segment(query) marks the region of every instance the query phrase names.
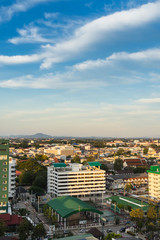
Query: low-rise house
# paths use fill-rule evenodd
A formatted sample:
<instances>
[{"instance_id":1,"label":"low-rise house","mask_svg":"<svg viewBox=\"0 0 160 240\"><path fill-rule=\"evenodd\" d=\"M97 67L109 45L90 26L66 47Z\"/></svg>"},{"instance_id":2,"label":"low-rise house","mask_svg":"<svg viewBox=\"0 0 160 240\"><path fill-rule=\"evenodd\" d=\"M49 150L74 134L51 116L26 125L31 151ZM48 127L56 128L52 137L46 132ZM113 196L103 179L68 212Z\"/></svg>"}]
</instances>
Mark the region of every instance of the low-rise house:
<instances>
[{"instance_id":1,"label":"low-rise house","mask_svg":"<svg viewBox=\"0 0 160 240\"><path fill-rule=\"evenodd\" d=\"M131 184L135 186L143 185L147 185L148 183L148 177L147 173L136 174L130 173L132 174L120 174L107 176L106 181L107 185L111 187L108 187L113 190L116 189L124 189L125 185L127 184Z\"/></svg>"},{"instance_id":2,"label":"low-rise house","mask_svg":"<svg viewBox=\"0 0 160 240\"><path fill-rule=\"evenodd\" d=\"M142 167L141 166L145 167L148 166L147 162L145 158L126 158L128 159L124 159L123 166L126 167L136 167L134 168L138 167Z\"/></svg>"}]
</instances>

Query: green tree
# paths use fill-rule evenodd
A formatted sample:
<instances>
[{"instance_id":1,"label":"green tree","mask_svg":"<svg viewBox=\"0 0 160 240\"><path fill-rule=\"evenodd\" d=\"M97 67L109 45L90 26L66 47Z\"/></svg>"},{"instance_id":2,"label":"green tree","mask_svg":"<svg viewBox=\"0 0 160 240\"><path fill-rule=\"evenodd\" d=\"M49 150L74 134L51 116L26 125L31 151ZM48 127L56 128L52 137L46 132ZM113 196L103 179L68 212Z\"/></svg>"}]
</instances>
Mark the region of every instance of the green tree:
<instances>
[{"instance_id":1,"label":"green tree","mask_svg":"<svg viewBox=\"0 0 160 240\"><path fill-rule=\"evenodd\" d=\"M45 170L47 168L45 167L40 165L37 161L38 160L32 159L30 159L24 162L18 162L17 167L16 166L17 170L22 171L22 170L25 171L34 171L32 172L36 173L41 170Z\"/></svg>"},{"instance_id":2,"label":"green tree","mask_svg":"<svg viewBox=\"0 0 160 240\"><path fill-rule=\"evenodd\" d=\"M36 176L34 181L33 182L33 186L35 186L40 187L46 189L47 185L47 171L39 171Z\"/></svg>"},{"instance_id":3,"label":"green tree","mask_svg":"<svg viewBox=\"0 0 160 240\"><path fill-rule=\"evenodd\" d=\"M155 207L154 206L150 206L147 212L147 218L150 220L156 220L157 218L157 212Z\"/></svg>"},{"instance_id":4,"label":"green tree","mask_svg":"<svg viewBox=\"0 0 160 240\"><path fill-rule=\"evenodd\" d=\"M109 170L109 169L107 165L103 164L102 163L100 169L101 167L101 169L106 171L107 173Z\"/></svg>"},{"instance_id":5,"label":"green tree","mask_svg":"<svg viewBox=\"0 0 160 240\"><path fill-rule=\"evenodd\" d=\"M112 240L112 238L118 238L123 237L119 234L117 234L113 232L114 233L108 233L106 237L105 236L104 240Z\"/></svg>"},{"instance_id":6,"label":"green tree","mask_svg":"<svg viewBox=\"0 0 160 240\"><path fill-rule=\"evenodd\" d=\"M94 156L88 156L86 160L88 161L86 162L94 162L95 160Z\"/></svg>"},{"instance_id":7,"label":"green tree","mask_svg":"<svg viewBox=\"0 0 160 240\"><path fill-rule=\"evenodd\" d=\"M80 163L80 157L77 155L73 157L71 161L71 163Z\"/></svg>"},{"instance_id":8,"label":"green tree","mask_svg":"<svg viewBox=\"0 0 160 240\"><path fill-rule=\"evenodd\" d=\"M5 222L4 221L0 219L0 236L4 236L4 234L7 228Z\"/></svg>"},{"instance_id":9,"label":"green tree","mask_svg":"<svg viewBox=\"0 0 160 240\"><path fill-rule=\"evenodd\" d=\"M115 156L125 155L124 154L125 152L123 148L119 148L117 152L116 151Z\"/></svg>"},{"instance_id":10,"label":"green tree","mask_svg":"<svg viewBox=\"0 0 160 240\"><path fill-rule=\"evenodd\" d=\"M39 161L43 162L44 161L48 159L48 157L47 156L43 154L43 155L36 154L35 157L36 160Z\"/></svg>"},{"instance_id":11,"label":"green tree","mask_svg":"<svg viewBox=\"0 0 160 240\"><path fill-rule=\"evenodd\" d=\"M144 213L142 209L137 209L133 210L132 208L132 211L130 213L130 217L133 219L138 219L136 218L143 219L144 217Z\"/></svg>"},{"instance_id":12,"label":"green tree","mask_svg":"<svg viewBox=\"0 0 160 240\"><path fill-rule=\"evenodd\" d=\"M33 230L32 239L40 239L40 238L45 236L46 235L46 231L43 224L41 223L39 223L39 224L35 226Z\"/></svg>"},{"instance_id":13,"label":"green tree","mask_svg":"<svg viewBox=\"0 0 160 240\"><path fill-rule=\"evenodd\" d=\"M93 146L99 148L104 148L106 145L104 141L95 141L94 143L93 141Z\"/></svg>"},{"instance_id":14,"label":"green tree","mask_svg":"<svg viewBox=\"0 0 160 240\"><path fill-rule=\"evenodd\" d=\"M135 167L137 168L133 169L133 172L136 173L142 173L146 172L146 167Z\"/></svg>"},{"instance_id":15,"label":"green tree","mask_svg":"<svg viewBox=\"0 0 160 240\"><path fill-rule=\"evenodd\" d=\"M143 151L143 153L145 156L148 152L148 148L144 148Z\"/></svg>"},{"instance_id":16,"label":"green tree","mask_svg":"<svg viewBox=\"0 0 160 240\"><path fill-rule=\"evenodd\" d=\"M28 140L24 140L20 143L19 147L24 148L28 148L29 147L28 142Z\"/></svg>"},{"instance_id":17,"label":"green tree","mask_svg":"<svg viewBox=\"0 0 160 240\"><path fill-rule=\"evenodd\" d=\"M130 216L133 221L135 221L137 226L140 231L143 226L144 222L144 213L142 209L134 209L136 210L133 210L130 212Z\"/></svg>"},{"instance_id":18,"label":"green tree","mask_svg":"<svg viewBox=\"0 0 160 240\"><path fill-rule=\"evenodd\" d=\"M19 239L22 240L26 240L28 237L30 233L30 230L32 230L32 226L30 222L28 220L24 219L23 220L19 226L18 229L19 235Z\"/></svg>"},{"instance_id":19,"label":"green tree","mask_svg":"<svg viewBox=\"0 0 160 240\"><path fill-rule=\"evenodd\" d=\"M45 192L43 188L36 186L31 186L29 190L30 194L32 193L33 194L38 194L36 195L40 196L44 195Z\"/></svg>"},{"instance_id":20,"label":"green tree","mask_svg":"<svg viewBox=\"0 0 160 240\"><path fill-rule=\"evenodd\" d=\"M18 211L21 217L22 216L26 216L28 214L28 210L24 208L20 208Z\"/></svg>"},{"instance_id":21,"label":"green tree","mask_svg":"<svg viewBox=\"0 0 160 240\"><path fill-rule=\"evenodd\" d=\"M123 160L121 159L116 159L114 163L114 170L119 171L117 170L122 170L123 166Z\"/></svg>"},{"instance_id":22,"label":"green tree","mask_svg":"<svg viewBox=\"0 0 160 240\"><path fill-rule=\"evenodd\" d=\"M30 186L31 186L34 179L35 178L34 173L33 171L25 171L27 172L23 172L19 177L19 183L24 184Z\"/></svg>"},{"instance_id":23,"label":"green tree","mask_svg":"<svg viewBox=\"0 0 160 240\"><path fill-rule=\"evenodd\" d=\"M133 184L129 183L125 185L125 191L130 192L132 189L132 185Z\"/></svg>"}]
</instances>

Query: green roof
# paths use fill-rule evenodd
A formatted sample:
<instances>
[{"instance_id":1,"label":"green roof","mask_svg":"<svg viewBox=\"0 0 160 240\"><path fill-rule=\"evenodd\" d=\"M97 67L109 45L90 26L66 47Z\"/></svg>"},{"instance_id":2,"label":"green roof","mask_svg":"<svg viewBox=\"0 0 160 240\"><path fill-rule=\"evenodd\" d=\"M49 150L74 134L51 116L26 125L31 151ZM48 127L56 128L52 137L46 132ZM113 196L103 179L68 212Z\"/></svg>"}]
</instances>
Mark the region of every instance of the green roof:
<instances>
[{"instance_id":1,"label":"green roof","mask_svg":"<svg viewBox=\"0 0 160 240\"><path fill-rule=\"evenodd\" d=\"M160 174L160 166L151 166L149 171L148 169L147 171L149 173Z\"/></svg>"},{"instance_id":2,"label":"green roof","mask_svg":"<svg viewBox=\"0 0 160 240\"><path fill-rule=\"evenodd\" d=\"M63 196L61 197L60 197L53 199L47 203L50 207L60 215L62 216L60 217L66 218L76 213L85 211L89 211L94 212L99 214L103 214L102 212L97 209L93 207L87 203L77 198L69 196Z\"/></svg>"},{"instance_id":3,"label":"green roof","mask_svg":"<svg viewBox=\"0 0 160 240\"><path fill-rule=\"evenodd\" d=\"M66 164L64 163L53 163L53 165L55 168L58 167L66 167Z\"/></svg>"},{"instance_id":4,"label":"green roof","mask_svg":"<svg viewBox=\"0 0 160 240\"><path fill-rule=\"evenodd\" d=\"M102 165L98 162L89 162L87 163L91 166L97 166L95 167L100 166Z\"/></svg>"},{"instance_id":5,"label":"green roof","mask_svg":"<svg viewBox=\"0 0 160 240\"><path fill-rule=\"evenodd\" d=\"M84 234L82 235L78 235L67 237L55 239L56 240L65 240L63 239L70 240L80 240L89 239L93 239L93 235L91 234Z\"/></svg>"},{"instance_id":6,"label":"green roof","mask_svg":"<svg viewBox=\"0 0 160 240\"><path fill-rule=\"evenodd\" d=\"M132 209L136 209L140 208L145 211L147 211L149 207L149 204L139 200L127 197L121 196L113 196L108 198L107 199L107 200L112 199L110 200L116 201L117 204L127 205L131 207Z\"/></svg>"}]
</instances>

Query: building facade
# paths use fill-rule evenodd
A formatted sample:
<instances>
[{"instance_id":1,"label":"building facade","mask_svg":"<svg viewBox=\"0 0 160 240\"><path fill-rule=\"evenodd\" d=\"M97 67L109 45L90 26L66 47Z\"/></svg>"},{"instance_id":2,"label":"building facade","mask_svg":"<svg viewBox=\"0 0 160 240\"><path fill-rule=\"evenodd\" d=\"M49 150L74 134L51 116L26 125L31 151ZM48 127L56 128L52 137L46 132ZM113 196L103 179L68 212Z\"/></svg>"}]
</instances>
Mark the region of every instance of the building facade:
<instances>
[{"instance_id":1,"label":"building facade","mask_svg":"<svg viewBox=\"0 0 160 240\"><path fill-rule=\"evenodd\" d=\"M72 157L75 153L74 147L70 145L64 145L62 146L56 146L45 149L44 148L44 153L47 154L53 154L57 156L65 155L66 156L71 155Z\"/></svg>"},{"instance_id":2,"label":"building facade","mask_svg":"<svg viewBox=\"0 0 160 240\"><path fill-rule=\"evenodd\" d=\"M106 187L105 175L105 171L99 168L100 164L92 163L94 164L83 166L85 165L74 163L67 166L63 163L56 163L49 167L48 168L48 193L52 196L57 196L55 197L64 196L86 197L90 198L94 196L102 196L103 198L103 193L105 193Z\"/></svg>"},{"instance_id":3,"label":"building facade","mask_svg":"<svg viewBox=\"0 0 160 240\"><path fill-rule=\"evenodd\" d=\"M9 141L7 140L0 140L0 213L7 213L8 211L8 192L9 168Z\"/></svg>"},{"instance_id":4,"label":"building facade","mask_svg":"<svg viewBox=\"0 0 160 240\"><path fill-rule=\"evenodd\" d=\"M148 183L149 193L149 197L155 200L160 201L160 166L152 166L151 165L150 170L147 170L148 174Z\"/></svg>"},{"instance_id":5,"label":"building facade","mask_svg":"<svg viewBox=\"0 0 160 240\"><path fill-rule=\"evenodd\" d=\"M8 196L9 198L13 198L15 196L16 192L16 180L15 182L16 174L16 160L11 157L9 157L9 174L8 189Z\"/></svg>"}]
</instances>

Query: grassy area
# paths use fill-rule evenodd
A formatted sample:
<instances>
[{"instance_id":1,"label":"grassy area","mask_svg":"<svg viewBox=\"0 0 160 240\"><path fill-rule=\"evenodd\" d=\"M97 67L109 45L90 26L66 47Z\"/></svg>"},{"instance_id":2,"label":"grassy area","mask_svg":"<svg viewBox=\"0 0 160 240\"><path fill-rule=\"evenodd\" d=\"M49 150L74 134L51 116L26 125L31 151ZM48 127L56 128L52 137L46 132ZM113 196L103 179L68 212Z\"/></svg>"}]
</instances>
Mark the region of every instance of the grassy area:
<instances>
[{"instance_id":1,"label":"grassy area","mask_svg":"<svg viewBox=\"0 0 160 240\"><path fill-rule=\"evenodd\" d=\"M113 196L106 199L109 200L109 199L114 201L118 204L122 204L122 205L126 206L126 205L131 207L133 209L141 208L143 211L147 211L149 206L150 205L142 201L140 201L136 199L131 198L122 196Z\"/></svg>"}]
</instances>

